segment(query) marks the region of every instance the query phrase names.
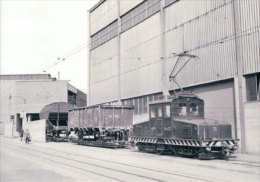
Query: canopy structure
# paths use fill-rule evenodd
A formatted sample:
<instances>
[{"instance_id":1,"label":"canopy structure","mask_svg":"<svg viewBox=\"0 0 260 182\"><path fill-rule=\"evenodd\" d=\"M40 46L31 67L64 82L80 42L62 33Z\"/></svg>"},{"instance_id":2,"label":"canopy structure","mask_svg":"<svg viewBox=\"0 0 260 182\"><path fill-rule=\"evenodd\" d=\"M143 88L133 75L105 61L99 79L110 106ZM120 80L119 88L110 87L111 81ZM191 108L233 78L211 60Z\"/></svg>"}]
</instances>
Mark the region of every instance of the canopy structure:
<instances>
[{"instance_id":1,"label":"canopy structure","mask_svg":"<svg viewBox=\"0 0 260 182\"><path fill-rule=\"evenodd\" d=\"M60 128L67 128L68 116L68 110L73 108L73 105L69 104L65 102L57 102L47 105L41 110L40 115L40 119L45 119L47 122L47 127L51 127L56 126Z\"/></svg>"},{"instance_id":2,"label":"canopy structure","mask_svg":"<svg viewBox=\"0 0 260 182\"><path fill-rule=\"evenodd\" d=\"M41 110L40 115L40 119L49 119L50 112L51 113L68 113L68 110L73 108L73 105L69 104L65 102L54 102L54 103L47 105Z\"/></svg>"}]
</instances>

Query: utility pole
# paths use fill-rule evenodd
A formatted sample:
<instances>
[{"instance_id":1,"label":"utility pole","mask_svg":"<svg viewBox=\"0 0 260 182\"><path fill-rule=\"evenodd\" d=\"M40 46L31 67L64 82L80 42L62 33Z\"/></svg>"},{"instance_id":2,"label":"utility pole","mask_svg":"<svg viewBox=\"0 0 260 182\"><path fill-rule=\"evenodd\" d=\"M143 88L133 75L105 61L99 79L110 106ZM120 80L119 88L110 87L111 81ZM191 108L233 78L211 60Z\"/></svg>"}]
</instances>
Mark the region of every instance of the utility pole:
<instances>
[{"instance_id":1,"label":"utility pole","mask_svg":"<svg viewBox=\"0 0 260 182\"><path fill-rule=\"evenodd\" d=\"M57 119L56 126L58 130L59 122L59 101L58 103L58 108Z\"/></svg>"}]
</instances>

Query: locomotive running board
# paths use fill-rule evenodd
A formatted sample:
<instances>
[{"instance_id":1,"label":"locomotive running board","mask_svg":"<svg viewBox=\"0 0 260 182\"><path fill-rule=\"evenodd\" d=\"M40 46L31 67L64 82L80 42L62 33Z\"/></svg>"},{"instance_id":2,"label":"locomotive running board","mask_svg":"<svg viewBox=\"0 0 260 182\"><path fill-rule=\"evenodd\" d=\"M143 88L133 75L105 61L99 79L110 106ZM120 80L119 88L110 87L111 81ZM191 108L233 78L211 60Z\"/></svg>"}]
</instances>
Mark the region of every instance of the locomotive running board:
<instances>
[{"instance_id":1,"label":"locomotive running board","mask_svg":"<svg viewBox=\"0 0 260 182\"><path fill-rule=\"evenodd\" d=\"M228 146L232 146L237 145L237 144L239 140L237 139L228 139L210 140L199 140L181 139L160 139L160 144L171 145L185 146L202 147L215 147ZM139 143L151 143L155 144L158 143L158 139L156 138L145 138L137 137L133 137L129 140L132 142ZM162 142L163 140L163 144Z\"/></svg>"}]
</instances>

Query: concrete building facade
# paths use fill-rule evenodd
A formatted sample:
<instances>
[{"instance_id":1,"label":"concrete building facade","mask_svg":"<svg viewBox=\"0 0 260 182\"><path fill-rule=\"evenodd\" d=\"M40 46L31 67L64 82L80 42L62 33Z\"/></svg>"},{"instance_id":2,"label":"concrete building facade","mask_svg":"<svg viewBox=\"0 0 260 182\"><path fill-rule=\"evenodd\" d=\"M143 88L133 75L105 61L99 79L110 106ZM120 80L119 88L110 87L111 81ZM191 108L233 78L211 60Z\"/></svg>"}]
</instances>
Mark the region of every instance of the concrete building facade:
<instances>
[{"instance_id":1,"label":"concrete building facade","mask_svg":"<svg viewBox=\"0 0 260 182\"><path fill-rule=\"evenodd\" d=\"M89 12L89 35L91 44L89 49L88 70L88 104L113 103L135 106L134 124L148 120L148 106L149 102L160 99L178 89L177 85L170 83L168 78L178 58L178 54L185 52L197 56L197 59L192 60L181 70L176 79L186 92L193 92L205 101L205 117L225 121L232 124L234 138L240 138L240 152L247 153L260 154L260 53L260 0L199 0L195 1L187 0L139 0L131 1L109 0L100 0ZM181 63L185 63L185 58Z\"/></svg>"},{"instance_id":2,"label":"concrete building facade","mask_svg":"<svg viewBox=\"0 0 260 182\"><path fill-rule=\"evenodd\" d=\"M57 80L53 78L48 74L26 74L24 75L0 75L0 116L1 127L2 129L1 133L3 133L3 128L4 124L8 123L11 125L8 127L13 127L14 132L12 133L19 131L23 125L23 122L38 120L40 119L39 114L42 109L46 105L56 102L64 102L69 103L77 107L81 107L86 105L86 94L85 94L68 83L68 81L62 80Z\"/></svg>"}]
</instances>

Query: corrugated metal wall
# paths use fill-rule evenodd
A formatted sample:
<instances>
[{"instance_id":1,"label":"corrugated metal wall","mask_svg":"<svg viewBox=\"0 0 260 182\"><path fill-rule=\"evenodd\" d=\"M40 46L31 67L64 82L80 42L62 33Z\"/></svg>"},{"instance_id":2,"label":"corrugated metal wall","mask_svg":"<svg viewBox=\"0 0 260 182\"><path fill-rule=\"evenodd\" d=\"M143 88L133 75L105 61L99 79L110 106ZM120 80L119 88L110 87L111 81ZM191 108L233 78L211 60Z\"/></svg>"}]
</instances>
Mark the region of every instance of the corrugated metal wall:
<instances>
[{"instance_id":1,"label":"corrugated metal wall","mask_svg":"<svg viewBox=\"0 0 260 182\"><path fill-rule=\"evenodd\" d=\"M241 27L240 34L238 37L241 42L242 46L242 51L243 69L243 73L246 74L260 71L260 0L240 0L239 2L240 16Z\"/></svg>"},{"instance_id":2,"label":"corrugated metal wall","mask_svg":"<svg viewBox=\"0 0 260 182\"><path fill-rule=\"evenodd\" d=\"M184 51L188 51L188 53L198 56L198 60L193 60L188 64L184 68L177 77L177 81L183 86L189 86L201 83L224 79L232 77L235 73L236 68L235 63L235 43L232 37L234 30L232 6L231 1L192 1L182 0L165 9L166 19L166 35L166 44L167 66L166 75L169 75L171 70L175 64L178 57L173 57L173 54L180 53ZM167 89L176 88L176 84L173 88L169 83ZM181 13L185 10L185 14Z\"/></svg>"},{"instance_id":3,"label":"corrugated metal wall","mask_svg":"<svg viewBox=\"0 0 260 182\"><path fill-rule=\"evenodd\" d=\"M159 12L143 22L133 27L125 32L121 34L121 47L120 51L121 59L121 66L120 70L121 82L121 94L122 98L128 98L147 94L152 93L161 92L161 68L161 59L160 61L161 53L160 23L160 17Z\"/></svg>"},{"instance_id":4,"label":"corrugated metal wall","mask_svg":"<svg viewBox=\"0 0 260 182\"><path fill-rule=\"evenodd\" d=\"M234 26L233 0L229 0L197 1L182 0L164 9L166 22L165 27L167 64L167 69L166 74L168 76L178 57L172 58L172 54L186 51L199 57L198 61L193 61L188 64L187 65L178 76L177 79L182 86L187 86L234 77L236 74L235 39L241 41L242 49L240 53L242 55L243 67L243 73L246 74L260 71L260 31L260 0L239 0L239 9L241 28L239 35L235 35ZM176 88L176 85L173 87L169 83L168 89Z\"/></svg>"},{"instance_id":5,"label":"corrugated metal wall","mask_svg":"<svg viewBox=\"0 0 260 182\"><path fill-rule=\"evenodd\" d=\"M117 38L114 38L102 45L91 51L90 64L90 87L89 89L91 94L90 95L89 94L91 103L87 103L92 105L94 104L108 102L119 99L118 98L118 84L117 79L118 73L117 42Z\"/></svg>"}]
</instances>

